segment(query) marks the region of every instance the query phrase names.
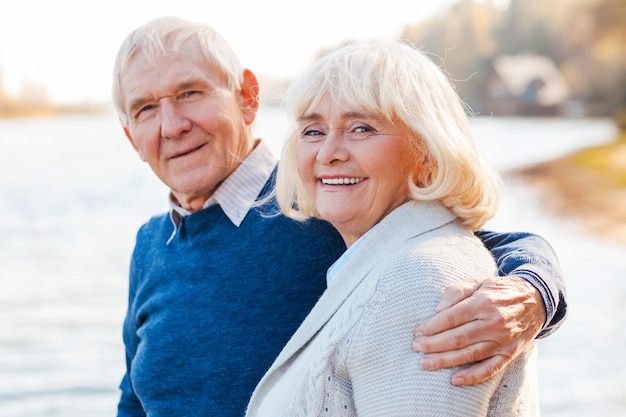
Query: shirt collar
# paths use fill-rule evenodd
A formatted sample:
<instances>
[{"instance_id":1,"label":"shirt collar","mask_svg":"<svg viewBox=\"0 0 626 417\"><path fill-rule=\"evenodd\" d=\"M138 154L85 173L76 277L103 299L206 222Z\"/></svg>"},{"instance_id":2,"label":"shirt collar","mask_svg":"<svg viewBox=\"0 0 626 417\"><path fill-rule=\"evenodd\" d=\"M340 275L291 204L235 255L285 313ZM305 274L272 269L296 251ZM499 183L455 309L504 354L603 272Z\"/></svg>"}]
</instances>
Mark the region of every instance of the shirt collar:
<instances>
[{"instance_id":1,"label":"shirt collar","mask_svg":"<svg viewBox=\"0 0 626 417\"><path fill-rule=\"evenodd\" d=\"M327 282L327 287L329 287L331 283L354 254L356 250L363 242L368 234L370 233L371 229L370 229L347 249L328 269L326 278Z\"/></svg>"},{"instance_id":2,"label":"shirt collar","mask_svg":"<svg viewBox=\"0 0 626 417\"><path fill-rule=\"evenodd\" d=\"M263 140L259 143L240 165L222 183L205 203L203 209L216 204L220 206L228 218L236 227L240 225L268 180L276 164L276 160L269 147ZM172 193L169 194L170 218L174 226L173 234L168 240L168 244L176 234L181 218L193 214L179 205Z\"/></svg>"}]
</instances>

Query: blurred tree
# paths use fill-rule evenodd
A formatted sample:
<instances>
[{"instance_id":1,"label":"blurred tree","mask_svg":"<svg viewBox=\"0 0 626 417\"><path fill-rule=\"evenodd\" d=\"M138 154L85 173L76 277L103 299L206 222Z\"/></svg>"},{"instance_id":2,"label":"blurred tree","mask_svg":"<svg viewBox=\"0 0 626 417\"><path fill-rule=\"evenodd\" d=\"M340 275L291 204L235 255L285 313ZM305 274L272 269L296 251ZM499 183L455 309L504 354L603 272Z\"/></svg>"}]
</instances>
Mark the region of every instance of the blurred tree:
<instances>
[{"instance_id":1,"label":"blurred tree","mask_svg":"<svg viewBox=\"0 0 626 417\"><path fill-rule=\"evenodd\" d=\"M446 11L427 21L405 27L401 37L432 54L433 60L443 67L454 81L460 95L474 108L479 110L488 90L487 85L496 58L501 55L533 54L546 56L556 64L567 80L572 92L572 99L587 102L590 115L608 115L626 106L626 0L510 0L503 8L500 1L460 0Z\"/></svg>"},{"instance_id":2,"label":"blurred tree","mask_svg":"<svg viewBox=\"0 0 626 417\"><path fill-rule=\"evenodd\" d=\"M408 26L403 31L402 38L411 42L431 55L432 59L442 67L454 82L461 97L474 109L480 108L480 104L476 98L480 96L482 87L491 71L492 61L498 50L497 39L494 33L498 13L490 3L482 3L478 4L471 0L461 0L444 13L427 22Z\"/></svg>"},{"instance_id":3,"label":"blurred tree","mask_svg":"<svg viewBox=\"0 0 626 417\"><path fill-rule=\"evenodd\" d=\"M592 52L595 74L599 76L593 78L592 87L593 99L600 101L606 100L607 111L614 115L626 112L626 0L604 0L591 3L590 11L592 26L591 30L593 39Z\"/></svg>"}]
</instances>

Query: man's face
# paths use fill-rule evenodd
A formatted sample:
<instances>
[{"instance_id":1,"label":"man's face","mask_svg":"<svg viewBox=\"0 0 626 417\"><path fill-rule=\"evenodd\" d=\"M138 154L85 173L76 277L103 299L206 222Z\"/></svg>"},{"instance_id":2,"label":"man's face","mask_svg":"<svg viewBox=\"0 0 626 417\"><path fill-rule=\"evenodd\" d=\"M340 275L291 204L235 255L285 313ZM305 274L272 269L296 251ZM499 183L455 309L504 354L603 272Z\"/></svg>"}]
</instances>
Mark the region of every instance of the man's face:
<instances>
[{"instance_id":1,"label":"man's face","mask_svg":"<svg viewBox=\"0 0 626 417\"><path fill-rule=\"evenodd\" d=\"M126 70L121 77L121 86L124 99L124 107L129 119L128 126L124 126L125 133L140 156L169 188L182 206L193 211L198 211L223 180L228 177L253 148L253 141L246 127L252 123L256 114L257 104L252 96L258 89L254 75L246 70L242 91L233 92L228 88L225 76L203 58L198 46L192 42L186 42L176 52L171 49L151 63L142 52L131 56Z\"/></svg>"}]
</instances>

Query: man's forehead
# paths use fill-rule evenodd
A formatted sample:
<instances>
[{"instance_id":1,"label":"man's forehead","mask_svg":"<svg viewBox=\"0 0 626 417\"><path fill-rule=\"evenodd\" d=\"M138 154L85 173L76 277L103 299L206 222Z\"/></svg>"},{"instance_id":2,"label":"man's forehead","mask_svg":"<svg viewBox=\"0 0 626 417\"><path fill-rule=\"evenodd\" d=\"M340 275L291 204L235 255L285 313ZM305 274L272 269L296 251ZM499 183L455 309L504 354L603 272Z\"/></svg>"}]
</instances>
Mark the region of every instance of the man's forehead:
<instances>
[{"instance_id":1,"label":"man's forehead","mask_svg":"<svg viewBox=\"0 0 626 417\"><path fill-rule=\"evenodd\" d=\"M227 77L215 64L209 63L203 55L186 53L189 51L173 51L170 55L162 53L160 57L151 57L139 51L127 62L126 69L120 78L121 86L125 100L127 110L131 110L147 101L154 100L167 96L175 95L187 89L199 89L204 90L218 86L224 87L228 85Z\"/></svg>"}]
</instances>

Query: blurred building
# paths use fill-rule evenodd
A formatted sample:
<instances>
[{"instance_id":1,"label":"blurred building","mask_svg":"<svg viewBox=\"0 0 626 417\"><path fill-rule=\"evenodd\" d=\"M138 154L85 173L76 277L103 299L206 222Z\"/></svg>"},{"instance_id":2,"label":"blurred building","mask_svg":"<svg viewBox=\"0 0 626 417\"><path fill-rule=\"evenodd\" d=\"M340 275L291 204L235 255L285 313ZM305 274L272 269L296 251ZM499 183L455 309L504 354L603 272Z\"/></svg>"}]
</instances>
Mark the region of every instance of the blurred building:
<instances>
[{"instance_id":1,"label":"blurred building","mask_svg":"<svg viewBox=\"0 0 626 417\"><path fill-rule=\"evenodd\" d=\"M570 89L562 74L550 58L537 55L505 55L495 59L489 75L484 86L482 107L482 114L492 114L498 116L518 115L525 116L550 116L563 114L572 103L568 103Z\"/></svg>"}]
</instances>

